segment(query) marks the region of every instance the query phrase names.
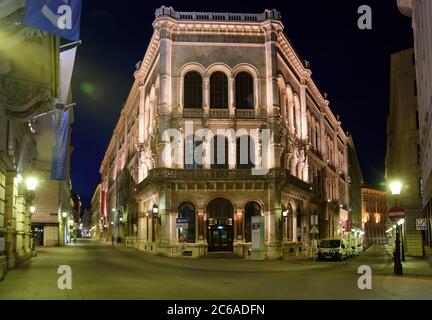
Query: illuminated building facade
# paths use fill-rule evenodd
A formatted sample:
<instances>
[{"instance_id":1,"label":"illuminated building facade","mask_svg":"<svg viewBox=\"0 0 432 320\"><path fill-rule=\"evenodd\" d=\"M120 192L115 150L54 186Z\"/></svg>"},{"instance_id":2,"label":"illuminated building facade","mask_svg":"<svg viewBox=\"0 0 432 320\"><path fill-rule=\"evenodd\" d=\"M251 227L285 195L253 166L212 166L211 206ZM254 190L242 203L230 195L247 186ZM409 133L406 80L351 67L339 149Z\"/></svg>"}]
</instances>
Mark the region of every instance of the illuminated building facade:
<instances>
[{"instance_id":1,"label":"illuminated building facade","mask_svg":"<svg viewBox=\"0 0 432 320\"><path fill-rule=\"evenodd\" d=\"M390 105L387 123L387 143L386 170L385 174L387 182L395 180L401 181L403 185L401 193L397 200L399 206L403 207L406 212L405 222L403 229L405 237L404 248L406 255L423 256L422 232L416 229L416 219L423 217L422 206L422 181L421 158L421 147L419 137L419 117L418 108L414 50L411 48L391 55L390 90ZM396 206L396 202L389 192L388 207Z\"/></svg>"},{"instance_id":2,"label":"illuminated building facade","mask_svg":"<svg viewBox=\"0 0 432 320\"><path fill-rule=\"evenodd\" d=\"M370 187L362 187L362 223L365 234L364 236L364 240L367 245L376 244L382 244L389 242L386 236L387 216L387 193L382 190Z\"/></svg>"},{"instance_id":3,"label":"illuminated building facade","mask_svg":"<svg viewBox=\"0 0 432 320\"><path fill-rule=\"evenodd\" d=\"M319 218L319 238L342 237L342 223L349 225L348 139L339 121L330 110L329 103L312 80L308 62L300 59L283 31L280 12L266 9L262 14L178 12L171 8L157 8L153 35L143 61L138 64L133 85L101 165L101 212L108 220L110 234L141 250L172 256L201 256L213 251L228 251L251 259L271 259L309 253L311 224L310 216L316 214ZM187 222L187 226L179 224L178 217Z\"/></svg>"},{"instance_id":4,"label":"illuminated building facade","mask_svg":"<svg viewBox=\"0 0 432 320\"><path fill-rule=\"evenodd\" d=\"M423 202L423 217L427 219L427 230L423 231L424 254L428 257L430 262L432 262L432 141L432 41L432 2L425 0L398 0L397 3L402 14L412 18L412 26L414 35L415 57L417 85L417 100L419 123L420 159L420 166L422 171L421 190Z\"/></svg>"}]
</instances>

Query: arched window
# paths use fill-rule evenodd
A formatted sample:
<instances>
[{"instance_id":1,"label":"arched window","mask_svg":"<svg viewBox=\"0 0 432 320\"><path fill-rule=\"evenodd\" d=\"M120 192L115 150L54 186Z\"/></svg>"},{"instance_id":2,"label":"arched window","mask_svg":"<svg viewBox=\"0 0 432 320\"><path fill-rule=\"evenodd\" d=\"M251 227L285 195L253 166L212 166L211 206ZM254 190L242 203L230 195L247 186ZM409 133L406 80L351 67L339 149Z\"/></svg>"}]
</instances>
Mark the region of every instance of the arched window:
<instances>
[{"instance_id":1,"label":"arched window","mask_svg":"<svg viewBox=\"0 0 432 320\"><path fill-rule=\"evenodd\" d=\"M202 108L202 78L200 74L196 71L192 71L187 73L184 78L184 108Z\"/></svg>"},{"instance_id":2,"label":"arched window","mask_svg":"<svg viewBox=\"0 0 432 320\"><path fill-rule=\"evenodd\" d=\"M186 218L188 221L188 227L186 228L179 228L179 242L183 242L194 243L195 241L195 208L192 203L187 202L180 204L178 216L180 218Z\"/></svg>"},{"instance_id":3,"label":"arched window","mask_svg":"<svg viewBox=\"0 0 432 320\"><path fill-rule=\"evenodd\" d=\"M245 72L241 72L235 77L236 107L240 109L254 109L254 82L253 78L249 73Z\"/></svg>"},{"instance_id":4,"label":"arched window","mask_svg":"<svg viewBox=\"0 0 432 320\"><path fill-rule=\"evenodd\" d=\"M222 135L216 135L211 141L211 168L214 169L228 169L228 151L229 153L228 146L228 138Z\"/></svg>"},{"instance_id":5,"label":"arched window","mask_svg":"<svg viewBox=\"0 0 432 320\"><path fill-rule=\"evenodd\" d=\"M236 165L238 169L249 169L253 168L255 161L255 145L254 141L249 135L244 135L236 139Z\"/></svg>"},{"instance_id":6,"label":"arched window","mask_svg":"<svg viewBox=\"0 0 432 320\"><path fill-rule=\"evenodd\" d=\"M194 139L194 135L190 135L185 138L184 151L184 168L189 170L196 169L202 169L203 165L202 148L203 146L202 141L195 141Z\"/></svg>"},{"instance_id":7,"label":"arched window","mask_svg":"<svg viewBox=\"0 0 432 320\"><path fill-rule=\"evenodd\" d=\"M217 108L224 109L228 108L228 80L226 75L222 72L214 72L210 78L210 108Z\"/></svg>"},{"instance_id":8,"label":"arched window","mask_svg":"<svg viewBox=\"0 0 432 320\"><path fill-rule=\"evenodd\" d=\"M245 241L247 242L251 242L252 226L252 217L255 216L260 216L261 214L261 207L258 203L254 202L250 202L246 204L245 209Z\"/></svg>"}]
</instances>

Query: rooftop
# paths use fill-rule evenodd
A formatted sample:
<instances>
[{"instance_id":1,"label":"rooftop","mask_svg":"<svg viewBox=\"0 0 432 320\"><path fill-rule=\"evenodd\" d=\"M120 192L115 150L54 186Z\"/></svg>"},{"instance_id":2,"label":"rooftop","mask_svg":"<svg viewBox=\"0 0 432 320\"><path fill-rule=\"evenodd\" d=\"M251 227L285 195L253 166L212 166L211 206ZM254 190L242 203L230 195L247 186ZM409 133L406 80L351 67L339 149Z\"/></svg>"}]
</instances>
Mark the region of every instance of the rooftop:
<instances>
[{"instance_id":1,"label":"rooftop","mask_svg":"<svg viewBox=\"0 0 432 320\"><path fill-rule=\"evenodd\" d=\"M156 10L155 15L156 19L160 17L170 17L177 20L194 21L214 21L221 22L225 21L230 22L262 22L268 20L281 20L281 16L280 12L275 9L270 10L266 9L263 13L256 14L242 13L226 13L204 12L185 12L175 11L172 7L168 7L162 6Z\"/></svg>"}]
</instances>

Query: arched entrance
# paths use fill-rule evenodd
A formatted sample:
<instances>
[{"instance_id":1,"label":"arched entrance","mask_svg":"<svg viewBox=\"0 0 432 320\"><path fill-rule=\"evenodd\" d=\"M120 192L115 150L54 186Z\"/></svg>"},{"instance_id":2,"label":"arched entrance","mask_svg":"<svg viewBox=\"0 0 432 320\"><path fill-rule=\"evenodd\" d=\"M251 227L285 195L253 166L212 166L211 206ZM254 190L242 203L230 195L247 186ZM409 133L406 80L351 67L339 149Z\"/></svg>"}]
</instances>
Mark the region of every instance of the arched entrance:
<instances>
[{"instance_id":1,"label":"arched entrance","mask_svg":"<svg viewBox=\"0 0 432 320\"><path fill-rule=\"evenodd\" d=\"M224 251L233 251L233 241L234 237L233 232L233 218L234 208L229 200L222 198L218 198L211 200L207 207L208 217L207 239L209 252Z\"/></svg>"}]
</instances>

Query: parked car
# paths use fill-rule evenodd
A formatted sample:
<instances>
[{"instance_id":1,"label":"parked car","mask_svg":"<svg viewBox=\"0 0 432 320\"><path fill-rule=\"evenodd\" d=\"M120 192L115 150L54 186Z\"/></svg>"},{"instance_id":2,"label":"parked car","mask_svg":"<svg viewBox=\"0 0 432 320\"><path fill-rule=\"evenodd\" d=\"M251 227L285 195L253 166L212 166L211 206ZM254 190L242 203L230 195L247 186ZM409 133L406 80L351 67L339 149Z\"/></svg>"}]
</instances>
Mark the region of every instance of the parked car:
<instances>
[{"instance_id":1,"label":"parked car","mask_svg":"<svg viewBox=\"0 0 432 320\"><path fill-rule=\"evenodd\" d=\"M348 258L352 257L353 253L352 247L349 245L348 241L341 239L322 239L318 247L318 261L327 260L334 260L341 261Z\"/></svg>"},{"instance_id":2,"label":"parked car","mask_svg":"<svg viewBox=\"0 0 432 320\"><path fill-rule=\"evenodd\" d=\"M359 255L362 251L363 253L363 246L360 244L356 245L358 246L352 246L353 254L355 256Z\"/></svg>"}]
</instances>

